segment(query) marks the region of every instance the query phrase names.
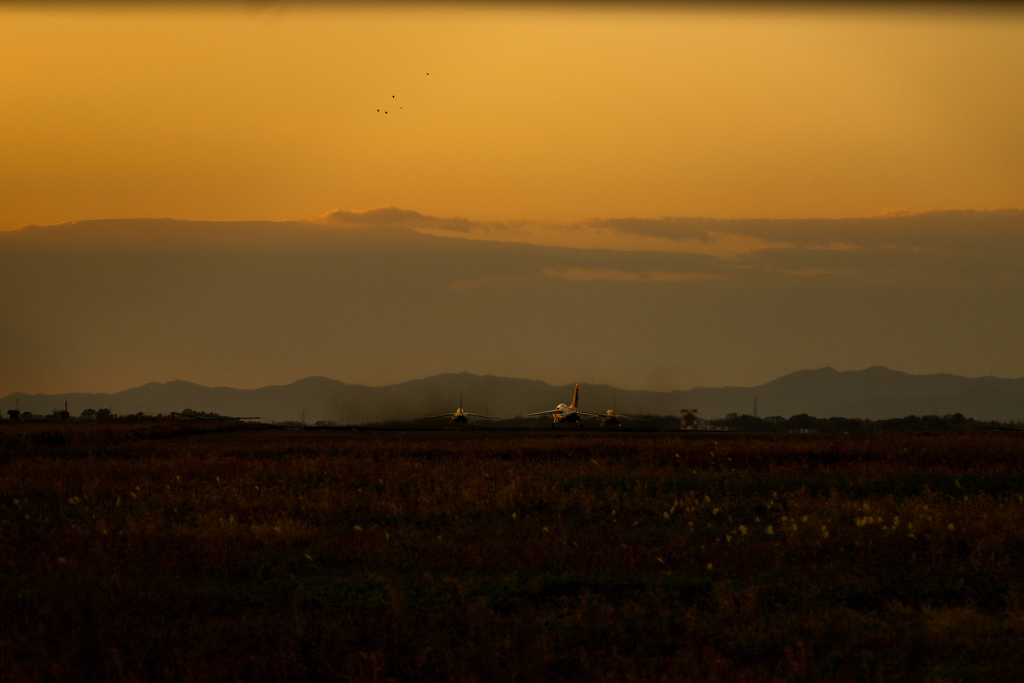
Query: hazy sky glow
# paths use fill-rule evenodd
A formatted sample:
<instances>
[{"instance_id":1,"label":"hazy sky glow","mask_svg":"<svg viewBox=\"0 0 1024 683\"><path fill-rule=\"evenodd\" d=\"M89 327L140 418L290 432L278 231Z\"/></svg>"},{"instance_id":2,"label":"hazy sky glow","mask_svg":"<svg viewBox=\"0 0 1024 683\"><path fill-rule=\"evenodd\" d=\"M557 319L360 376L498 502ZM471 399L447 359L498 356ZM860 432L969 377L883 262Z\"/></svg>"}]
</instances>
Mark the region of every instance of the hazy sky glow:
<instances>
[{"instance_id":1,"label":"hazy sky glow","mask_svg":"<svg viewBox=\"0 0 1024 683\"><path fill-rule=\"evenodd\" d=\"M883 365L913 373L1022 376L1024 335L1024 7L1000 4L977 10L949 5L674 5L188 4L6 5L0 0L0 320L0 396L12 391L115 391L148 382L178 379L251 388L316 375L374 385L454 371L657 389L761 383L792 371L829 365L844 370Z\"/></svg>"},{"instance_id":2,"label":"hazy sky glow","mask_svg":"<svg viewBox=\"0 0 1024 683\"><path fill-rule=\"evenodd\" d=\"M0 7L0 229L89 218L142 217L224 220L302 218L333 209L360 210L387 204L476 220L582 220L591 217L830 217L870 215L887 210L988 209L1024 206L1024 10L1012 6L973 11L916 4L908 8L747 6L593 6L271 5L266 7L161 5Z\"/></svg>"},{"instance_id":3,"label":"hazy sky glow","mask_svg":"<svg viewBox=\"0 0 1024 683\"><path fill-rule=\"evenodd\" d=\"M755 385L796 370L829 366L844 370L884 365L917 374L1023 376L1024 211L944 212L879 218L778 220L636 219L574 224L479 224L396 209L333 214L314 222L211 223L152 220L96 221L0 232L0 292L17 292L5 300L0 335L0 397L12 391L115 391L152 381L186 380L248 389L319 374L349 382L384 384L455 370L543 380L560 384L579 381L658 390L698 386ZM663 250L585 249L551 245L553 232L565 242L638 239L673 245ZM475 232L488 233L492 240L460 238Z\"/></svg>"}]
</instances>

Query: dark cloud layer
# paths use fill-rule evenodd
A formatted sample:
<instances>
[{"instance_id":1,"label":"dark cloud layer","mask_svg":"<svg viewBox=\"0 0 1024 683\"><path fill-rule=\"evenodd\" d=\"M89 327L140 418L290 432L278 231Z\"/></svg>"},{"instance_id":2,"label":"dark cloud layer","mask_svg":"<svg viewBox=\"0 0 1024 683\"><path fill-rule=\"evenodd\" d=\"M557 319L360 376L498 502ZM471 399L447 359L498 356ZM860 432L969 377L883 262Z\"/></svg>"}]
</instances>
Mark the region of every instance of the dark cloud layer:
<instances>
[{"instance_id":1,"label":"dark cloud layer","mask_svg":"<svg viewBox=\"0 0 1024 683\"><path fill-rule=\"evenodd\" d=\"M601 230L663 237L688 248L740 239L741 249L726 254L557 247L479 239L479 224L389 208L366 212L336 212L318 221L218 223L159 220L83 222L0 233L0 291L5 293L0 333L0 396L14 391L117 390L155 380L187 379L208 385L255 387L313 375L374 384L457 370L567 382L579 380L653 389L733 384L750 386L801 368L831 366L846 369L883 365L917 373L1024 376L1024 317L1018 312L1024 291L1024 213L1018 211L942 213L835 221L601 221ZM491 236L529 231L527 224L485 224ZM545 226L574 235L575 226Z\"/></svg>"},{"instance_id":2,"label":"dark cloud layer","mask_svg":"<svg viewBox=\"0 0 1024 683\"><path fill-rule=\"evenodd\" d=\"M390 206L386 206L362 211L334 210L319 218L324 223L340 226L368 228L377 227L402 227L416 229L436 229L462 233L467 232L473 227L473 223L462 218L445 219L428 216L412 210L405 210Z\"/></svg>"},{"instance_id":3,"label":"dark cloud layer","mask_svg":"<svg viewBox=\"0 0 1024 683\"><path fill-rule=\"evenodd\" d=\"M589 221L583 224L597 228L605 228L618 232L646 236L663 238L675 241L694 239L704 242L711 242L713 238L709 231L715 222L707 219L663 217L658 219L645 219L627 218L596 220Z\"/></svg>"},{"instance_id":4,"label":"dark cloud layer","mask_svg":"<svg viewBox=\"0 0 1024 683\"><path fill-rule=\"evenodd\" d=\"M712 256L701 263L701 272L719 275L728 270L732 277L777 276L898 277L929 280L935 283L965 279L1012 280L1024 275L1024 211L940 211L921 213L894 213L882 216L844 219L749 219L729 220L681 217L594 219L570 224L477 222L461 218L439 218L390 206L364 211L335 211L321 218L325 223L349 227L404 228L436 235L469 236L479 239L565 246L602 247L602 235L610 249L621 251L616 235L655 239L633 243L627 249L655 253L674 253L680 261L688 254ZM620 274L609 279L630 279Z\"/></svg>"}]
</instances>

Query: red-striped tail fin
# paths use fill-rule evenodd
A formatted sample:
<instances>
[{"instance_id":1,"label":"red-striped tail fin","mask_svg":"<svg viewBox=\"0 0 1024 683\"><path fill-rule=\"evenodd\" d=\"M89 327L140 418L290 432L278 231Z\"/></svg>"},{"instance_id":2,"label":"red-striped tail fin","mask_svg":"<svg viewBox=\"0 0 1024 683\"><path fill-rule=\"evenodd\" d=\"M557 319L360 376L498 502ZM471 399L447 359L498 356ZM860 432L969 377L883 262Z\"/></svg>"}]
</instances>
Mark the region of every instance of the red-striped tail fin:
<instances>
[{"instance_id":1,"label":"red-striped tail fin","mask_svg":"<svg viewBox=\"0 0 1024 683\"><path fill-rule=\"evenodd\" d=\"M572 402L569 408L577 409L578 399L579 386L580 385L576 384L574 393L574 397Z\"/></svg>"}]
</instances>

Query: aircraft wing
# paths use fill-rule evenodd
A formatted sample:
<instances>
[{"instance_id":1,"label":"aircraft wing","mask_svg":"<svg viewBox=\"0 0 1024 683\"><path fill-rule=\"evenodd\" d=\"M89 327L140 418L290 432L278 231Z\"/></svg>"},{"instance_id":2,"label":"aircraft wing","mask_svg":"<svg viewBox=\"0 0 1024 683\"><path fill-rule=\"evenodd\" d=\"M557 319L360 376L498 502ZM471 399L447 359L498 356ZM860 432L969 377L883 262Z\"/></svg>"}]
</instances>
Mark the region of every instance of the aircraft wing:
<instances>
[{"instance_id":1,"label":"aircraft wing","mask_svg":"<svg viewBox=\"0 0 1024 683\"><path fill-rule=\"evenodd\" d=\"M555 409L553 410L545 411L528 414L521 416L524 417L534 417L550 415L563 412L559 409Z\"/></svg>"},{"instance_id":2,"label":"aircraft wing","mask_svg":"<svg viewBox=\"0 0 1024 683\"><path fill-rule=\"evenodd\" d=\"M635 417L627 415L619 414L608 415L607 413L599 414L578 411L578 414L583 417L590 418L596 418L607 419L611 418L644 421L650 421L644 418Z\"/></svg>"},{"instance_id":3,"label":"aircraft wing","mask_svg":"<svg viewBox=\"0 0 1024 683\"><path fill-rule=\"evenodd\" d=\"M450 413L446 414L440 415L418 418L422 420L434 419L445 418L449 418L453 417L456 413Z\"/></svg>"},{"instance_id":4,"label":"aircraft wing","mask_svg":"<svg viewBox=\"0 0 1024 683\"><path fill-rule=\"evenodd\" d=\"M501 418L492 416L482 415L470 413L465 413L463 414L469 417L497 420Z\"/></svg>"}]
</instances>

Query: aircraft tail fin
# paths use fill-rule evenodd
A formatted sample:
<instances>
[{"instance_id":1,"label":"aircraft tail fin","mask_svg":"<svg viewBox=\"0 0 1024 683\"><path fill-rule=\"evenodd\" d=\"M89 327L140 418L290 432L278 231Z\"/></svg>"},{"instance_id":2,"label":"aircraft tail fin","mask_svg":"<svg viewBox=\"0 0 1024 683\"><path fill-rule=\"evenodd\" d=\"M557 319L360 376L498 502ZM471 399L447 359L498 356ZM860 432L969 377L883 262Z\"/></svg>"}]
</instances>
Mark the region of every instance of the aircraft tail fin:
<instances>
[{"instance_id":1,"label":"aircraft tail fin","mask_svg":"<svg viewBox=\"0 0 1024 683\"><path fill-rule=\"evenodd\" d=\"M574 409L578 409L578 398L579 386L580 385L576 384L574 393L574 397L572 402L570 408Z\"/></svg>"}]
</instances>

